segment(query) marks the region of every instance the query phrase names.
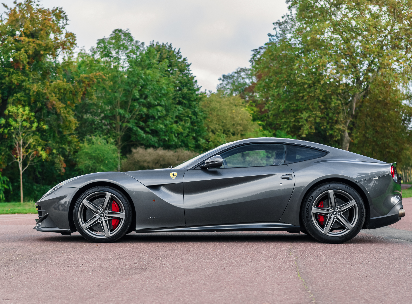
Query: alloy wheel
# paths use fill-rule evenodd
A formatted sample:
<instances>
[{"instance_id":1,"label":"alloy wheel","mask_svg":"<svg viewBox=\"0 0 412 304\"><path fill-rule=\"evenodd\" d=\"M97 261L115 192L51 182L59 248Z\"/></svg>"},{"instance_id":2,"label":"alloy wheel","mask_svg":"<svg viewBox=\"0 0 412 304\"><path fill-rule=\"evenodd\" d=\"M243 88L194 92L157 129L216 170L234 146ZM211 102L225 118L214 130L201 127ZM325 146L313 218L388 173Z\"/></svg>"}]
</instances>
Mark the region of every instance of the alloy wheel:
<instances>
[{"instance_id":1,"label":"alloy wheel","mask_svg":"<svg viewBox=\"0 0 412 304\"><path fill-rule=\"evenodd\" d=\"M359 209L355 199L348 193L342 190L332 190L330 189L319 194L313 202L311 211L312 221L316 229L324 235L333 237L342 236L352 231L359 219Z\"/></svg>"},{"instance_id":2,"label":"alloy wheel","mask_svg":"<svg viewBox=\"0 0 412 304\"><path fill-rule=\"evenodd\" d=\"M120 232L125 224L126 213L125 210L125 206L122 201L113 193L106 191L100 191L88 194L80 203L77 209L77 213L78 223L84 233L95 239L96 238L101 239L105 239L113 237Z\"/></svg>"}]
</instances>

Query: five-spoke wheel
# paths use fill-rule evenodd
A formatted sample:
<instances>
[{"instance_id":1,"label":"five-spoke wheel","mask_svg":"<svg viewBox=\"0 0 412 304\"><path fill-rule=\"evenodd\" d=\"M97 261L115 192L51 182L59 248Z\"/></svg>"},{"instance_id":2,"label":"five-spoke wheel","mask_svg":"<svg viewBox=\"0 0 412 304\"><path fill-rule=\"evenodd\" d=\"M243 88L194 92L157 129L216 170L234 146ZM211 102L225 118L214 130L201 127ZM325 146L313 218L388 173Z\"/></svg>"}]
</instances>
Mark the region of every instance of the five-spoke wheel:
<instances>
[{"instance_id":1,"label":"five-spoke wheel","mask_svg":"<svg viewBox=\"0 0 412 304\"><path fill-rule=\"evenodd\" d=\"M96 187L88 190L80 196L76 203L73 216L77 230L88 240L99 242L111 242L117 240L126 234L130 226L132 218L132 214L130 204L123 194L116 190L109 187Z\"/></svg>"},{"instance_id":2,"label":"five-spoke wheel","mask_svg":"<svg viewBox=\"0 0 412 304\"><path fill-rule=\"evenodd\" d=\"M365 210L362 199L356 191L351 187L347 185L339 183L333 183L329 184L325 184L311 191L304 201L301 215L304 226L308 233L316 239L322 242L335 243L342 243L356 236L362 227L365 219Z\"/></svg>"}]
</instances>

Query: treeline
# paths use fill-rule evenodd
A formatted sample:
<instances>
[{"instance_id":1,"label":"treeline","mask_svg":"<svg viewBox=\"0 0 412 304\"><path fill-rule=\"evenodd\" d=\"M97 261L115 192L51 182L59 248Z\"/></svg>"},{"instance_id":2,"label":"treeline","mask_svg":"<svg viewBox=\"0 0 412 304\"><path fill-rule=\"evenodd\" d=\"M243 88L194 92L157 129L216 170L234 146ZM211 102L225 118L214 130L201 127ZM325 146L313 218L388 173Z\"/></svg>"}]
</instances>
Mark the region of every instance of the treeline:
<instances>
[{"instance_id":1,"label":"treeline","mask_svg":"<svg viewBox=\"0 0 412 304\"><path fill-rule=\"evenodd\" d=\"M411 23L411 1L372 1L364 2L291 0L289 14L275 24L275 33L264 46L254 50L250 66L222 76L216 93L202 93L190 68L190 64L180 51L168 43L153 42L147 45L137 41L128 30L115 29L108 38L99 39L91 50L75 53L76 42L75 35L67 30L68 18L62 8L46 9L33 0L26 0L6 9L0 23L0 170L0 200L15 201L21 199L36 200L53 185L72 176L99 171L118 171L173 166L204 151L230 141L248 137L271 136L305 139L341 148L390 162L396 161L405 170L411 166L411 123L410 90L412 29L406 25Z\"/></svg>"},{"instance_id":2,"label":"treeline","mask_svg":"<svg viewBox=\"0 0 412 304\"><path fill-rule=\"evenodd\" d=\"M252 110L254 120L260 121L265 130L280 136L287 134L291 136L340 148L388 162L397 162L399 171L409 180L412 162L411 124L412 120L411 94L412 58L412 0L361 1L339 0L326 1L290 0L289 13L274 24L275 33L269 37L269 42L253 51L250 68L240 68L232 73L222 76L219 88L227 95L238 95L245 99Z\"/></svg>"},{"instance_id":3,"label":"treeline","mask_svg":"<svg viewBox=\"0 0 412 304\"><path fill-rule=\"evenodd\" d=\"M76 42L75 35L67 30L68 17L61 8L48 9L33 0L27 0L6 8L0 23L0 131L1 135L0 156L0 192L7 201L25 200L36 200L51 187L61 181L76 175L99 171L132 170L175 165L217 145L251 135L260 136L260 128L252 119L243 100L237 97L201 93L187 59L172 44L152 42L148 46L136 40L128 30L115 29L108 38L99 39L91 50L75 53ZM231 113L229 118L224 117L227 110Z\"/></svg>"}]
</instances>

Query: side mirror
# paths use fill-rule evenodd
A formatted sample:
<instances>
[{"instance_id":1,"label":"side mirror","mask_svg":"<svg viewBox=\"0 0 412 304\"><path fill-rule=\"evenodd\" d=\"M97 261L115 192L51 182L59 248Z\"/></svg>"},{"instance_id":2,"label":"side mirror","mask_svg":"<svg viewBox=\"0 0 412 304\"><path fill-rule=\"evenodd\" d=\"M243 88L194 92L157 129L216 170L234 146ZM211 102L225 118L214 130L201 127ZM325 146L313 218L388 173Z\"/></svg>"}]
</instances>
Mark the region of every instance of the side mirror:
<instances>
[{"instance_id":1,"label":"side mirror","mask_svg":"<svg viewBox=\"0 0 412 304\"><path fill-rule=\"evenodd\" d=\"M213 168L218 168L222 166L223 164L223 159L220 155L216 155L210 158L205 161L204 165L201 166L202 169Z\"/></svg>"}]
</instances>

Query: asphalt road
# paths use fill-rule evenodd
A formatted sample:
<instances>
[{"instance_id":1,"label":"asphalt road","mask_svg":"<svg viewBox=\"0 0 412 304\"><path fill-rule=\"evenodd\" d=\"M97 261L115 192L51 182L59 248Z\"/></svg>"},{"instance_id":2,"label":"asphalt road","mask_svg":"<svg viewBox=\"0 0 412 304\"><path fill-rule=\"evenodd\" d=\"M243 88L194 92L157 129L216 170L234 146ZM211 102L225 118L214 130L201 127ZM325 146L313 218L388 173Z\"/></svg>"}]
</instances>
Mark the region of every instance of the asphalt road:
<instances>
[{"instance_id":1,"label":"asphalt road","mask_svg":"<svg viewBox=\"0 0 412 304\"><path fill-rule=\"evenodd\" d=\"M403 200L407 216L391 227L372 230L364 230L350 242L338 245L321 244L302 234L250 232L240 233L225 233L131 234L122 241L114 244L95 244L86 242L79 234L64 236L33 231L35 215L0 215L0 303L119 303L123 302L134 303L392 303L412 303L412 198Z\"/></svg>"}]
</instances>

